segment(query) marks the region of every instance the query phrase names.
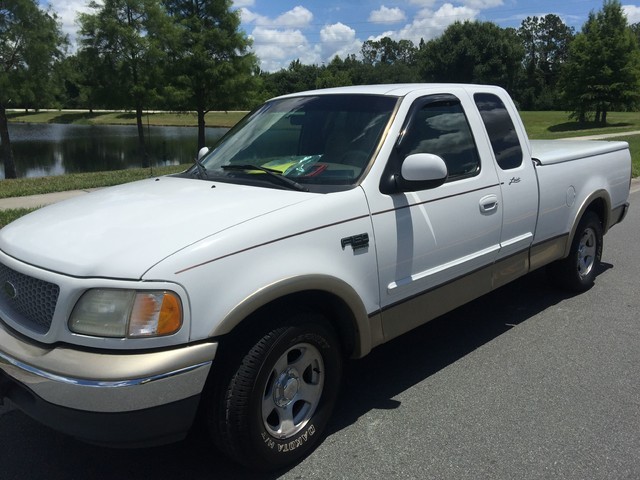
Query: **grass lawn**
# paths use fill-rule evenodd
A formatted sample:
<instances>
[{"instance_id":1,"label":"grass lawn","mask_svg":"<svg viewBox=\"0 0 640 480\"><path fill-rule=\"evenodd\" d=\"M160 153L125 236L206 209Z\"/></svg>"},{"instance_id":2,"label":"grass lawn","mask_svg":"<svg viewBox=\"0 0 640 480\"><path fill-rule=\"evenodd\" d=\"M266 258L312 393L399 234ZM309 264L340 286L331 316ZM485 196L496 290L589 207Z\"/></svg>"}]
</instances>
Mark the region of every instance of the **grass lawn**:
<instances>
[{"instance_id":1,"label":"grass lawn","mask_svg":"<svg viewBox=\"0 0 640 480\"><path fill-rule=\"evenodd\" d=\"M190 165L173 166L154 168L152 173L149 169L133 169L105 172L73 174L50 177L9 180L0 180L0 198L4 198L53 192L115 185L149 177L173 173L184 170ZM607 127L590 124L581 126L576 122L569 121L567 112L520 112L530 138L535 139L553 139L580 136L640 131L640 112L614 112L609 114ZM53 111L55 112L14 112L9 114L11 121L42 123L120 124L135 124L135 117L134 113L99 113ZM149 125L195 126L197 122L195 113L177 113L166 112L148 114ZM212 112L207 115L207 126L231 127L242 118L246 112ZM633 177L640 176L640 135L631 135L614 138L629 143L633 162ZM30 211L25 209L0 211L0 227Z\"/></svg>"},{"instance_id":2,"label":"grass lawn","mask_svg":"<svg viewBox=\"0 0 640 480\"><path fill-rule=\"evenodd\" d=\"M20 209L17 209L0 210L0 228L21 217L37 209L18 208Z\"/></svg>"},{"instance_id":3,"label":"grass lawn","mask_svg":"<svg viewBox=\"0 0 640 480\"><path fill-rule=\"evenodd\" d=\"M76 173L57 176L33 178L24 178L8 180L0 180L0 198L6 198L73 190L77 190L116 185L146 178L180 172L192 165L180 165L149 168L136 168L104 172Z\"/></svg>"},{"instance_id":4,"label":"grass lawn","mask_svg":"<svg viewBox=\"0 0 640 480\"><path fill-rule=\"evenodd\" d=\"M95 112L91 113L87 111L62 111L22 112L9 112L8 117L10 122L78 124L91 125L136 125L135 112ZM197 116L195 112L161 112L144 114L143 123L156 126L197 126ZM206 126L211 127L230 127L236 124L247 112L210 112L205 115Z\"/></svg>"},{"instance_id":5,"label":"grass lawn","mask_svg":"<svg viewBox=\"0 0 640 480\"><path fill-rule=\"evenodd\" d=\"M616 137L615 140L625 141L629 143L632 159L632 174L634 178L640 176L640 135L634 135L632 136L628 136Z\"/></svg>"},{"instance_id":6,"label":"grass lawn","mask_svg":"<svg viewBox=\"0 0 640 480\"><path fill-rule=\"evenodd\" d=\"M531 139L553 139L569 137L640 131L640 112L613 112L608 114L608 123L606 127L601 126L593 123L589 123L582 125L577 122L568 120L568 112L553 111L548 112L520 112L524 124L528 134Z\"/></svg>"}]
</instances>

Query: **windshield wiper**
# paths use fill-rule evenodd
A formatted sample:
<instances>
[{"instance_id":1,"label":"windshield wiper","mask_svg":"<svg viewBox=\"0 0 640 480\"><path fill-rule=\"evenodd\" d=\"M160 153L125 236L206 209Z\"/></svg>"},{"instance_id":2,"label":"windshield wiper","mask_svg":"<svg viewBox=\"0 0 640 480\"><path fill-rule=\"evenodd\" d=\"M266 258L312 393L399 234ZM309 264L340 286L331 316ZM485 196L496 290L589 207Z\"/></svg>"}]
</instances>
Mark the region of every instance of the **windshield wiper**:
<instances>
[{"instance_id":1,"label":"windshield wiper","mask_svg":"<svg viewBox=\"0 0 640 480\"><path fill-rule=\"evenodd\" d=\"M278 170L268 168L250 164L243 164L239 165L223 165L221 170L235 171L246 171L257 170L266 173L270 179L274 179L283 185L295 190L302 191L309 191L308 188L289 178L282 176L282 172Z\"/></svg>"},{"instance_id":2,"label":"windshield wiper","mask_svg":"<svg viewBox=\"0 0 640 480\"><path fill-rule=\"evenodd\" d=\"M205 180L209 180L209 176L206 168L197 157L195 161L196 170L198 178Z\"/></svg>"}]
</instances>

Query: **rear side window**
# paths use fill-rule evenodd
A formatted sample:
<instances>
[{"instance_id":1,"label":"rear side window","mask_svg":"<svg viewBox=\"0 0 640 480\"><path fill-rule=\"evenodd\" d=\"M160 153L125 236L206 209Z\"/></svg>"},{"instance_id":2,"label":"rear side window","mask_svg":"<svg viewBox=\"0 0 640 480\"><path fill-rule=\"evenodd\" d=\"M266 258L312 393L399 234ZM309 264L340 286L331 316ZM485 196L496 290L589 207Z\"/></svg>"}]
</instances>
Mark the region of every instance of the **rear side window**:
<instances>
[{"instance_id":1,"label":"rear side window","mask_svg":"<svg viewBox=\"0 0 640 480\"><path fill-rule=\"evenodd\" d=\"M502 170L507 170L519 167L522 163L523 159L523 155L520 143L512 120L504 104L500 98L494 94L482 93L475 93L474 99L488 133L490 141L497 163Z\"/></svg>"}]
</instances>

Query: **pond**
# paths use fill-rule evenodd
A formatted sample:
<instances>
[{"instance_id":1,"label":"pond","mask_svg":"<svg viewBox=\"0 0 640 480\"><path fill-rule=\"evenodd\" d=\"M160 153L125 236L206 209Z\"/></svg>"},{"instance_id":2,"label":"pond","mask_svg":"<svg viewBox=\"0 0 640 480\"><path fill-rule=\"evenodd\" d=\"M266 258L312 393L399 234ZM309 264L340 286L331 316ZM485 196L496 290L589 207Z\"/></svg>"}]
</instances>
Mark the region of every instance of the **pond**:
<instances>
[{"instance_id":1,"label":"pond","mask_svg":"<svg viewBox=\"0 0 640 480\"><path fill-rule=\"evenodd\" d=\"M9 123L9 131L18 177L37 177L87 172L116 170L143 166L138 154L136 126L100 126L57 124L31 124ZM197 127L149 127L145 126L145 139L151 166L159 166L193 162L197 152ZM228 129L224 128L206 128L207 146L215 143ZM4 178L4 165L0 162L0 179Z\"/></svg>"}]
</instances>

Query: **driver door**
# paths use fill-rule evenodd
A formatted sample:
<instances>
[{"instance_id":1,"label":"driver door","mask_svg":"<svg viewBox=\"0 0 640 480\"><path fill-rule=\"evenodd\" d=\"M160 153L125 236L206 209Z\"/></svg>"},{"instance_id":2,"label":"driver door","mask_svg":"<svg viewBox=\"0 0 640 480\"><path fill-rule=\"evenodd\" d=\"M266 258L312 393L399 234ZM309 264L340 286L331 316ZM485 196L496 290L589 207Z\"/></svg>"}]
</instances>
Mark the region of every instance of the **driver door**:
<instances>
[{"instance_id":1,"label":"driver door","mask_svg":"<svg viewBox=\"0 0 640 480\"><path fill-rule=\"evenodd\" d=\"M502 221L501 190L494 164L481 162L481 158L490 158L487 144L477 142L465 111L468 96L432 95L415 100L389 161L390 168L396 170L406 156L416 153L438 154L445 162L449 173L447 182L436 188L419 191L369 195L379 268L381 311L385 339L393 338L491 289L491 267L499 252Z\"/></svg>"}]
</instances>

